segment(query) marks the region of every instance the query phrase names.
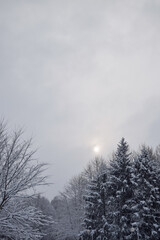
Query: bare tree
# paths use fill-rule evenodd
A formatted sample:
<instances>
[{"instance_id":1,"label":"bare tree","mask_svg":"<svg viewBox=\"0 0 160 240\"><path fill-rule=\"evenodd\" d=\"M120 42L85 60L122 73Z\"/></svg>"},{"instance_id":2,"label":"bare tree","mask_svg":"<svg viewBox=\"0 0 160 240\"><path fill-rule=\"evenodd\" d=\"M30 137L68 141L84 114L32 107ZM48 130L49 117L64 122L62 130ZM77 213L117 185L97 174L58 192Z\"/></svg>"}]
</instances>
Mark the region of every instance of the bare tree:
<instances>
[{"instance_id":1,"label":"bare tree","mask_svg":"<svg viewBox=\"0 0 160 240\"><path fill-rule=\"evenodd\" d=\"M85 178L87 182L89 182L94 178L100 174L102 174L102 173L107 171L107 164L105 160L101 157L94 157L96 158L89 162L89 163L82 173L83 177Z\"/></svg>"},{"instance_id":2,"label":"bare tree","mask_svg":"<svg viewBox=\"0 0 160 240\"><path fill-rule=\"evenodd\" d=\"M78 235L82 228L81 224L83 216L84 211L83 207L84 203L83 197L86 184L86 181L82 174L78 174L80 175L74 177L69 181L64 190L59 197L54 198L52 201L52 206L54 207L56 215L55 222L56 220L55 228L56 234L55 239L59 240L74 239L74 240L78 239Z\"/></svg>"},{"instance_id":3,"label":"bare tree","mask_svg":"<svg viewBox=\"0 0 160 240\"><path fill-rule=\"evenodd\" d=\"M40 185L45 184L46 177L44 177L42 173L43 173L45 164L39 164L33 157L35 151L31 150L31 140L26 141L22 140L23 136L22 131L15 131L12 136L8 134L5 125L2 121L0 124L0 234L8 237L11 239L37 239L41 237L41 235L38 231L37 226L39 224L47 224L46 219L44 222L43 214L37 210L33 207L29 206L27 202L27 198L34 197L35 193L35 188Z\"/></svg>"}]
</instances>

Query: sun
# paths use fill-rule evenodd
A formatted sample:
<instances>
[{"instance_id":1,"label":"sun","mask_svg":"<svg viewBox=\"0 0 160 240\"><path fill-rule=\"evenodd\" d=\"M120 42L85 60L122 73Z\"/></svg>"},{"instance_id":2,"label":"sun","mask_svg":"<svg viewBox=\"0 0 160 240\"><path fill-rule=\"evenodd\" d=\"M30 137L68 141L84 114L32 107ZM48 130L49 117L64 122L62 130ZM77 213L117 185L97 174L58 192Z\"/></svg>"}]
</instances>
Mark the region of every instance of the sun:
<instances>
[{"instance_id":1,"label":"sun","mask_svg":"<svg viewBox=\"0 0 160 240\"><path fill-rule=\"evenodd\" d=\"M94 146L93 150L95 153L99 153L100 151L100 146L96 145L97 146Z\"/></svg>"}]
</instances>

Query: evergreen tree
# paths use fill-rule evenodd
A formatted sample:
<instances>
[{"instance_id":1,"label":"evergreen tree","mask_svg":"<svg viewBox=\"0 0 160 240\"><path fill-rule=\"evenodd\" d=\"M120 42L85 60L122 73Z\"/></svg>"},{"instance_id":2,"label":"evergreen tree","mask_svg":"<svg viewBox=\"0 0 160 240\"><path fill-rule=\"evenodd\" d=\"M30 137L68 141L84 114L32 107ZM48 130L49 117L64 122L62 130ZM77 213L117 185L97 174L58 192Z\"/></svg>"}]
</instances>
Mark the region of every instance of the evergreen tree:
<instances>
[{"instance_id":1,"label":"evergreen tree","mask_svg":"<svg viewBox=\"0 0 160 240\"><path fill-rule=\"evenodd\" d=\"M105 192L106 178L107 174L108 173L104 172L94 178L88 185L86 195L84 196L85 202L85 213L84 226L86 230L82 232L82 234L86 240L88 235L88 239L90 239L94 240L104 236L103 229L102 230L103 224L103 220L105 216L106 209L105 202L105 196L106 190Z\"/></svg>"},{"instance_id":2,"label":"evergreen tree","mask_svg":"<svg viewBox=\"0 0 160 240\"><path fill-rule=\"evenodd\" d=\"M132 166L130 160L130 153L128 153L128 145L123 137L122 138L113 159L110 164L110 175L106 185L107 192L106 205L107 203L106 222L104 225L104 230L106 238L114 240L120 240L129 239L131 232L131 225L130 221L131 217L131 209L133 198L133 173Z\"/></svg>"},{"instance_id":3,"label":"evergreen tree","mask_svg":"<svg viewBox=\"0 0 160 240\"><path fill-rule=\"evenodd\" d=\"M135 174L134 176L137 187L135 190L135 203L133 207L132 206L133 212L132 222L134 239L140 240L143 239L157 240L160 239L160 189L159 174L159 170L153 155L152 150L144 146L143 146L140 153L134 162L135 170Z\"/></svg>"}]
</instances>

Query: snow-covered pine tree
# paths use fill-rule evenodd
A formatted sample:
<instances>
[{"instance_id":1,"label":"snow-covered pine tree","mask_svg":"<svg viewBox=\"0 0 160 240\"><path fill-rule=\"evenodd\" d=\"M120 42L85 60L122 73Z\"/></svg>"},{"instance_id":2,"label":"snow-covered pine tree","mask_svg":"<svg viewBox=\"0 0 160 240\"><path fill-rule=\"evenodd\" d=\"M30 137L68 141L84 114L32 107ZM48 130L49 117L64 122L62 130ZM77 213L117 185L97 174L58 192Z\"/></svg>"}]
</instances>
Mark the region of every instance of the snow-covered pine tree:
<instances>
[{"instance_id":1,"label":"snow-covered pine tree","mask_svg":"<svg viewBox=\"0 0 160 240\"><path fill-rule=\"evenodd\" d=\"M83 239L83 235L85 237L84 239L93 239L91 240L99 239L103 239L99 237L104 237L103 228L105 213L106 206L105 205L105 196L106 192L105 189L107 173L106 174L106 169L104 169L104 172L102 172L91 180L87 187L86 194L84 197L85 201L85 212L84 225L85 229L82 233L81 235L81 239Z\"/></svg>"},{"instance_id":2,"label":"snow-covered pine tree","mask_svg":"<svg viewBox=\"0 0 160 240\"><path fill-rule=\"evenodd\" d=\"M106 184L107 196L106 201L107 207L106 218L106 222L104 226L104 230L106 238L107 239L117 240L121 240L128 239L131 233L131 227L130 223L131 215L131 209L133 194L132 171L132 166L130 160L129 146L123 137L119 144L116 152L110 164L110 172L109 177Z\"/></svg>"},{"instance_id":3,"label":"snow-covered pine tree","mask_svg":"<svg viewBox=\"0 0 160 240\"><path fill-rule=\"evenodd\" d=\"M134 162L135 176L135 181L137 185L137 189L135 191L135 203L133 207L132 226L134 238L132 239L139 240L143 239L148 240L156 240L160 239L160 187L159 176L158 174L159 170L153 155L152 150L144 146L143 146L139 155L135 158Z\"/></svg>"}]
</instances>

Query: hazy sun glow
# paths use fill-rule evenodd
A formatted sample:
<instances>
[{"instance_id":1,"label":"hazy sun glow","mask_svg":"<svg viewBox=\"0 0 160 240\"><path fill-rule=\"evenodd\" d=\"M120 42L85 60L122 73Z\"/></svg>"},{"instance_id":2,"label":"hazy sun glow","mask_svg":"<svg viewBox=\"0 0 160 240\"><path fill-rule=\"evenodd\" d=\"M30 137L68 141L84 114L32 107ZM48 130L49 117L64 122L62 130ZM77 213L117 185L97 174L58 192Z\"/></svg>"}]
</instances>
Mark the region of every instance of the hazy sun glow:
<instances>
[{"instance_id":1,"label":"hazy sun glow","mask_svg":"<svg viewBox=\"0 0 160 240\"><path fill-rule=\"evenodd\" d=\"M100 152L100 148L97 144L96 146L94 146L93 150L95 153L99 153Z\"/></svg>"}]
</instances>

